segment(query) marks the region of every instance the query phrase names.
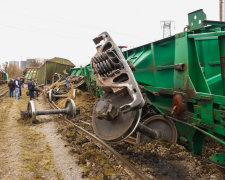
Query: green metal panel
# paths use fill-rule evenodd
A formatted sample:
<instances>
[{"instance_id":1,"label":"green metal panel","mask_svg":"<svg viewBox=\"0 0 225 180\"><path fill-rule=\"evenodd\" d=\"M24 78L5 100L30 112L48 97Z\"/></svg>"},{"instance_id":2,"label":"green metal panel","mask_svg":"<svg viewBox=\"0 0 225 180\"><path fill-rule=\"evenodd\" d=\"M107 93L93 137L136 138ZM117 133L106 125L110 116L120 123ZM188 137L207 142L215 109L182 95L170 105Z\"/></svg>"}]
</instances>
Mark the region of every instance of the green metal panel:
<instances>
[{"instance_id":1,"label":"green metal panel","mask_svg":"<svg viewBox=\"0 0 225 180\"><path fill-rule=\"evenodd\" d=\"M221 77L220 56L219 47L218 36L213 37L213 36L207 39L203 38L195 38L196 48L197 46L197 52L201 68L203 72L207 83L211 93L215 94L219 94L222 95L223 93L222 85L221 81Z\"/></svg>"},{"instance_id":2,"label":"green metal panel","mask_svg":"<svg viewBox=\"0 0 225 180\"><path fill-rule=\"evenodd\" d=\"M5 73L5 80L8 81L8 75L9 74Z\"/></svg>"},{"instance_id":3,"label":"green metal panel","mask_svg":"<svg viewBox=\"0 0 225 180\"><path fill-rule=\"evenodd\" d=\"M225 68L225 28L225 24L213 21L207 21L205 13L201 10L189 14L189 25L194 24L189 27L189 31L183 32L171 37L155 42L125 51L123 53L126 59L132 62L136 70L134 73L137 82L146 88L145 92L155 108L162 114L170 115L172 110L172 102L175 94L181 94L185 105L184 112L180 115L175 116L183 123L176 122L180 142L184 144L191 151L197 153L202 153L204 141L204 137L208 136L225 145ZM214 25L205 27L205 23Z\"/></svg>"},{"instance_id":4,"label":"green metal panel","mask_svg":"<svg viewBox=\"0 0 225 180\"><path fill-rule=\"evenodd\" d=\"M52 78L55 72L56 73L63 74L65 69L67 72L71 71L69 70L75 66L68 60L60 58L53 58L53 59L46 61L40 68L39 73L37 79L37 85L48 84L52 83Z\"/></svg>"},{"instance_id":5,"label":"green metal panel","mask_svg":"<svg viewBox=\"0 0 225 180\"><path fill-rule=\"evenodd\" d=\"M198 28L203 28L204 26L204 25L203 21L206 20L206 15L203 11L202 9L195 11L188 14L189 29L191 30L200 29Z\"/></svg>"},{"instance_id":6,"label":"green metal panel","mask_svg":"<svg viewBox=\"0 0 225 180\"><path fill-rule=\"evenodd\" d=\"M193 85L193 88L195 89L191 89L195 92L199 92L210 93L210 90L206 81L203 70L199 61L199 59L196 46L197 46L194 40L190 38L188 38L188 46L186 50L188 53L189 58L188 59L188 74ZM188 94L189 96L190 98L190 94Z\"/></svg>"},{"instance_id":7,"label":"green metal panel","mask_svg":"<svg viewBox=\"0 0 225 180\"><path fill-rule=\"evenodd\" d=\"M39 70L39 74L37 78L37 85L45 84L45 64L41 66Z\"/></svg>"},{"instance_id":8,"label":"green metal panel","mask_svg":"<svg viewBox=\"0 0 225 180\"><path fill-rule=\"evenodd\" d=\"M134 73L136 80L143 84L147 84L158 87L163 87L172 88L173 86L173 79L174 57L175 52L174 43L174 37L173 37L160 41L150 44L145 45L131 50L127 51L124 55L126 59L131 61L135 66L137 70ZM162 80L158 81L154 81L159 78ZM167 60L169 59L170 61Z\"/></svg>"},{"instance_id":9,"label":"green metal panel","mask_svg":"<svg viewBox=\"0 0 225 180\"><path fill-rule=\"evenodd\" d=\"M82 74L81 68L75 68L71 69L71 70L70 74L76 76L81 76Z\"/></svg>"},{"instance_id":10,"label":"green metal panel","mask_svg":"<svg viewBox=\"0 0 225 180\"><path fill-rule=\"evenodd\" d=\"M225 45L224 47L225 41L225 36L220 36L219 40L219 44L220 50L219 48L220 54L220 58L221 72L221 76L222 84L221 82L223 93L224 96L225 94Z\"/></svg>"},{"instance_id":11,"label":"green metal panel","mask_svg":"<svg viewBox=\"0 0 225 180\"><path fill-rule=\"evenodd\" d=\"M98 87L96 82L94 76L91 65L89 64L84 67L81 66L80 68L75 68L71 69L71 75L80 76L84 76L85 81L87 85L88 90L93 94L99 97L100 96L102 96L102 92Z\"/></svg>"},{"instance_id":12,"label":"green metal panel","mask_svg":"<svg viewBox=\"0 0 225 180\"><path fill-rule=\"evenodd\" d=\"M221 153L218 153L214 154L211 158L210 156L210 160L218 164L225 166L225 154Z\"/></svg>"},{"instance_id":13,"label":"green metal panel","mask_svg":"<svg viewBox=\"0 0 225 180\"><path fill-rule=\"evenodd\" d=\"M174 63L175 65L179 65L183 64L185 69L186 70L181 71L175 70L173 68L174 74L173 79L174 85L174 89L185 89L190 87L187 87L187 82L188 76L187 78L189 66L188 61L188 53L187 48L188 50L188 43L187 34L186 32L175 36L176 37L175 42L175 54Z\"/></svg>"}]
</instances>

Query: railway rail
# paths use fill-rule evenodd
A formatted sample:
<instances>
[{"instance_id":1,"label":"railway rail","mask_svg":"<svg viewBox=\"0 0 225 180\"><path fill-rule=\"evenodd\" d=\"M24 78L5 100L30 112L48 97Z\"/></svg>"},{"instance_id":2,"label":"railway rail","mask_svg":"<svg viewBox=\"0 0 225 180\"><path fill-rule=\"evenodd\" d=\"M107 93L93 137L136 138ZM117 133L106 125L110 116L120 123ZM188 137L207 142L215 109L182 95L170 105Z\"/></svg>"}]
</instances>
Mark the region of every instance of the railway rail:
<instances>
[{"instance_id":1,"label":"railway rail","mask_svg":"<svg viewBox=\"0 0 225 180\"><path fill-rule=\"evenodd\" d=\"M87 137L87 139L94 141L98 147L103 148L110 152L112 154L113 154L116 159L119 160L128 175L133 179L147 180L148 179L154 179L154 177L152 176L148 176L150 177L145 176L143 172L142 172L136 168L126 159L114 149L105 142L93 134L94 133L89 132L75 123L74 124L73 119L71 120L65 119L66 121L74 126L80 134L82 134ZM60 109L55 103L54 101L50 102L49 102L52 108L55 109Z\"/></svg>"},{"instance_id":2,"label":"railway rail","mask_svg":"<svg viewBox=\"0 0 225 180\"><path fill-rule=\"evenodd\" d=\"M9 90L7 86L2 86L4 87L0 87L0 98L5 96L6 94Z\"/></svg>"}]
</instances>

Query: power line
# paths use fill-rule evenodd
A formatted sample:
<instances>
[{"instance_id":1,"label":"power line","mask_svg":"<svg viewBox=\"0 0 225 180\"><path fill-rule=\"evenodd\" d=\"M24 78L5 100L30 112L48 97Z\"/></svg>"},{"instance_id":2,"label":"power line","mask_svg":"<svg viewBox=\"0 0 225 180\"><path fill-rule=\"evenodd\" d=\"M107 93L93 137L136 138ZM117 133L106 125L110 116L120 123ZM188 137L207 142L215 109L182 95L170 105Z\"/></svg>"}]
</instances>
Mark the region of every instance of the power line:
<instances>
[{"instance_id":1,"label":"power line","mask_svg":"<svg viewBox=\"0 0 225 180\"><path fill-rule=\"evenodd\" d=\"M52 32L51 30L51 32L43 31L43 29L31 27L27 27L23 28L25 27L22 28L18 26L9 25L3 24L0 23L0 26L8 28L22 31L31 32L39 33L52 36L53 37L68 39L72 39L87 40L88 38L77 37L73 36L68 36L69 33L56 32Z\"/></svg>"},{"instance_id":2,"label":"power line","mask_svg":"<svg viewBox=\"0 0 225 180\"><path fill-rule=\"evenodd\" d=\"M41 20L41 23L44 19L44 21L52 23L61 24L59 25L65 24L72 25L77 27L86 29L90 30L94 30L93 29L103 32L105 28L96 26L96 25L82 23L78 22L74 22L72 19L68 19L63 17L60 17L61 20L58 19L60 18L54 19L54 18L35 16L31 15L32 17L33 18ZM107 31L116 34L123 36L124 36L137 39L146 40L146 38L141 36L128 33L122 32L117 31L110 29L107 28ZM27 17L30 17L30 14L22 13L9 12L11 13L7 13L11 15L13 14L18 16L19 15Z\"/></svg>"}]
</instances>

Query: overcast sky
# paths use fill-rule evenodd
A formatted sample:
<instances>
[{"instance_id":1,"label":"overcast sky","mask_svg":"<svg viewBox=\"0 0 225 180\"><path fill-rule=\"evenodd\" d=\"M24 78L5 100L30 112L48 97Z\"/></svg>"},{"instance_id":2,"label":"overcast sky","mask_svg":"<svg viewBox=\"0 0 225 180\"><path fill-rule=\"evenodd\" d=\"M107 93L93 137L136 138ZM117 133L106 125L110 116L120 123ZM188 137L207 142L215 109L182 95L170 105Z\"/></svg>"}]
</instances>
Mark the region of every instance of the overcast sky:
<instances>
[{"instance_id":1,"label":"overcast sky","mask_svg":"<svg viewBox=\"0 0 225 180\"><path fill-rule=\"evenodd\" d=\"M207 19L212 20L219 20L219 0L134 0L42 0L0 0L0 63L11 60L24 60L28 58L43 58L62 57L70 60L77 65L85 65L89 63L91 58L96 51L92 39L102 32L107 30L118 45L125 45L133 47L151 42L162 38L163 34L160 24L162 20L175 20L175 29L172 29L172 34L181 32L187 24L187 14L198 9L203 9L207 15Z\"/></svg>"}]
</instances>

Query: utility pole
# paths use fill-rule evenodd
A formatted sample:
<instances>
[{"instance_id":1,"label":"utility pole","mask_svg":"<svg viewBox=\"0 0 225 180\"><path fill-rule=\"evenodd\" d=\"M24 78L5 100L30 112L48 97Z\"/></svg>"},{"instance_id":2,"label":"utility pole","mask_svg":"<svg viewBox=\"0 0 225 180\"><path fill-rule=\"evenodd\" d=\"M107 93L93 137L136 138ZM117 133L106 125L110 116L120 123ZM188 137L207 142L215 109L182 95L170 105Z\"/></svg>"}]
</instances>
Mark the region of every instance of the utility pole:
<instances>
[{"instance_id":1,"label":"utility pole","mask_svg":"<svg viewBox=\"0 0 225 180\"><path fill-rule=\"evenodd\" d=\"M225 21L225 7L224 0L220 0L220 21Z\"/></svg>"},{"instance_id":2,"label":"utility pole","mask_svg":"<svg viewBox=\"0 0 225 180\"><path fill-rule=\"evenodd\" d=\"M168 21L160 21L161 25L161 28L163 28L163 38L170 37L171 35L171 27L173 24L175 29L175 21L171 20L166 20Z\"/></svg>"}]
</instances>

